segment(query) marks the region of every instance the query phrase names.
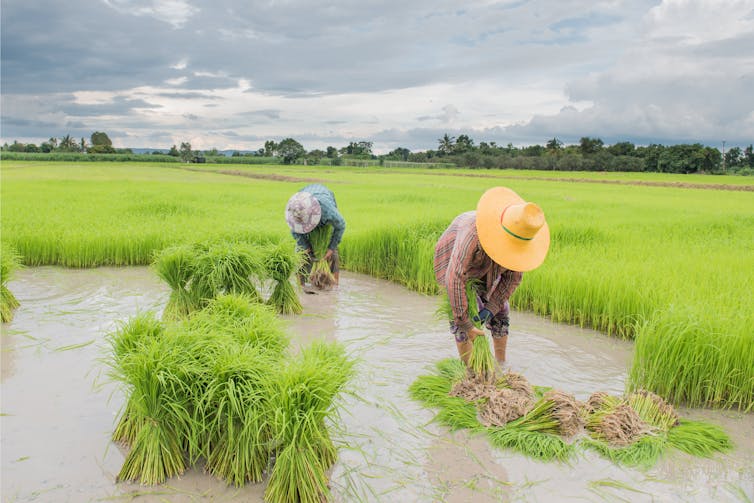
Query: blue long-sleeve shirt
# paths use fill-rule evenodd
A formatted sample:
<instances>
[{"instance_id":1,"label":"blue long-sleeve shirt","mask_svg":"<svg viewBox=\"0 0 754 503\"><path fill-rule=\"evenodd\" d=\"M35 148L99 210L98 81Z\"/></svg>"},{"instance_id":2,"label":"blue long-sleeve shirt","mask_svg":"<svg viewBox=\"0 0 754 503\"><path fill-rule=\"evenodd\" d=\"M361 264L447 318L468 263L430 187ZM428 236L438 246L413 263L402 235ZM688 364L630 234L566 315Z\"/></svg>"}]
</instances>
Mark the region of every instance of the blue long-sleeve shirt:
<instances>
[{"instance_id":1,"label":"blue long-sleeve shirt","mask_svg":"<svg viewBox=\"0 0 754 503\"><path fill-rule=\"evenodd\" d=\"M338 209L334 194L328 188L321 184L310 184L299 191L307 192L317 199L321 208L321 219L317 226L332 225L333 231L330 242L328 246L329 249L336 250L340 243L345 230L345 221ZM313 248L308 234L302 234L291 232L299 248L306 250Z\"/></svg>"}]
</instances>

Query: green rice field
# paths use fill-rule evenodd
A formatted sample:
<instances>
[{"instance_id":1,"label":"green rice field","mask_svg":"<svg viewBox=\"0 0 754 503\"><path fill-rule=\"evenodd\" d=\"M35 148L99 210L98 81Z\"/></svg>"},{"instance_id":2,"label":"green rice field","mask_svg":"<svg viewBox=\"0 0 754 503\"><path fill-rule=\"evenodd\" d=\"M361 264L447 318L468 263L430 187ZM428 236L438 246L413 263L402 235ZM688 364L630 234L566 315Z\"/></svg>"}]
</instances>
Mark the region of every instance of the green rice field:
<instances>
[{"instance_id":1,"label":"green rice field","mask_svg":"<svg viewBox=\"0 0 754 503\"><path fill-rule=\"evenodd\" d=\"M676 404L754 410L754 238L754 182L744 177L650 174L530 172L516 171L278 166L166 165L138 163L58 163L2 161L1 193L2 244L13 246L27 266L54 264L72 267L150 264L156 252L170 246L229 238L255 243L290 239L283 215L288 196L308 183L322 182L333 190L348 226L340 249L344 268L399 282L416 291L433 295L439 293L432 271L432 253L436 239L456 214L473 209L482 192L491 187L504 184L544 209L552 234L552 246L543 266L527 274L512 300L513 305L562 321L598 329L612 336L635 339L635 355L630 375L632 386L650 389Z\"/></svg>"}]
</instances>

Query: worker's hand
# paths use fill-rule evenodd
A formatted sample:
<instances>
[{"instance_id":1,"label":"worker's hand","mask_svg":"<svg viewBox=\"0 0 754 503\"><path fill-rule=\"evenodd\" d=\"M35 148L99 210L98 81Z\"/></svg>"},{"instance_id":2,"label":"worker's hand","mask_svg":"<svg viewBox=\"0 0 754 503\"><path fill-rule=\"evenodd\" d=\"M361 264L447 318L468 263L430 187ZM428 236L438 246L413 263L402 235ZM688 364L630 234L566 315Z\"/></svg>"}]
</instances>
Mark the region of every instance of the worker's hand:
<instances>
[{"instance_id":1,"label":"worker's hand","mask_svg":"<svg viewBox=\"0 0 754 503\"><path fill-rule=\"evenodd\" d=\"M484 336L485 332L479 328L473 327L467 332L467 335L469 339L472 343L474 339L479 336Z\"/></svg>"},{"instance_id":2,"label":"worker's hand","mask_svg":"<svg viewBox=\"0 0 754 503\"><path fill-rule=\"evenodd\" d=\"M322 259L326 261L330 259L334 252L333 250L328 248L325 254Z\"/></svg>"}]
</instances>

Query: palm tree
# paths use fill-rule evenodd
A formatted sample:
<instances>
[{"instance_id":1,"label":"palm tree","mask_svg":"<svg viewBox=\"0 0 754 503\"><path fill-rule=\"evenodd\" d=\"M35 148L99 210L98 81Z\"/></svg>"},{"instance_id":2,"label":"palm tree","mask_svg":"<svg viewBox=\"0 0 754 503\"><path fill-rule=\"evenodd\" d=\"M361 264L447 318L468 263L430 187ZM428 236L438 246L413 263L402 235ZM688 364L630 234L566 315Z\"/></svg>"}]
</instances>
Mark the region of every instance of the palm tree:
<instances>
[{"instance_id":1,"label":"palm tree","mask_svg":"<svg viewBox=\"0 0 754 503\"><path fill-rule=\"evenodd\" d=\"M67 134L65 137L61 138L60 145L60 149L66 151L75 151L78 147L76 140L72 138L70 134Z\"/></svg>"},{"instance_id":2,"label":"palm tree","mask_svg":"<svg viewBox=\"0 0 754 503\"><path fill-rule=\"evenodd\" d=\"M438 140L439 144L438 150L443 154L447 155L453 152L454 148L455 137L451 137L446 133L442 138Z\"/></svg>"}]
</instances>

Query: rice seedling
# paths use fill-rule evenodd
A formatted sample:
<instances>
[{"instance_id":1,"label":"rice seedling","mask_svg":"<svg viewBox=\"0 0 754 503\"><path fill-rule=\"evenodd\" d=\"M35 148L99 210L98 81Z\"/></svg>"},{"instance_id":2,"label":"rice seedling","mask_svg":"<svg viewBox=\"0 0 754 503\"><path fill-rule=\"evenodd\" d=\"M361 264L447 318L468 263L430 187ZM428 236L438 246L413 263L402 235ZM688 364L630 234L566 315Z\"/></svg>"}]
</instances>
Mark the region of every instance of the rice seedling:
<instances>
[{"instance_id":1,"label":"rice seedling","mask_svg":"<svg viewBox=\"0 0 754 503\"><path fill-rule=\"evenodd\" d=\"M280 314L300 314L303 309L295 289L291 283L291 277L301 266L303 258L301 254L296 252L289 246L281 243L267 247L264 251L266 272L275 282L274 289L267 302L274 307Z\"/></svg>"},{"instance_id":2,"label":"rice seedling","mask_svg":"<svg viewBox=\"0 0 754 503\"><path fill-rule=\"evenodd\" d=\"M167 283L171 290L169 299L164 309L163 316L167 319L178 319L184 317L199 307L198 300L191 295L189 286L195 271L195 262L196 254L194 248L188 245L169 247L156 255L152 265L158 276Z\"/></svg>"},{"instance_id":3,"label":"rice seedling","mask_svg":"<svg viewBox=\"0 0 754 503\"><path fill-rule=\"evenodd\" d=\"M322 225L315 228L309 235L309 237L314 255L310 276L310 282L316 288L322 290L330 289L335 283L335 279L330 269L328 262L323 258L328 249L333 230L331 225Z\"/></svg>"},{"instance_id":4,"label":"rice seedling","mask_svg":"<svg viewBox=\"0 0 754 503\"><path fill-rule=\"evenodd\" d=\"M16 251L12 246L3 243L0 253L0 321L4 323L12 320L15 309L20 305L17 299L7 287L7 283L11 278L13 273L20 265L20 257Z\"/></svg>"},{"instance_id":5,"label":"rice seedling","mask_svg":"<svg viewBox=\"0 0 754 503\"><path fill-rule=\"evenodd\" d=\"M524 428L518 428L507 425L503 427L494 427L488 428L486 433L492 445L501 449L511 449L533 458L545 461L566 461L574 453L574 446L566 442L555 434L538 431L531 431Z\"/></svg>"},{"instance_id":6,"label":"rice seedling","mask_svg":"<svg viewBox=\"0 0 754 503\"><path fill-rule=\"evenodd\" d=\"M495 379L496 362L491 350L490 342L486 336L479 336L473 339L471 355L469 357L469 369L476 375L482 379L491 382ZM479 301L477 296L477 292L480 284L479 280L471 280L466 283L466 294L468 306L468 314L473 323L476 328L482 328L482 323L478 320L479 312ZM452 321L453 319L453 313L447 292L441 296L441 301L436 313L438 317L444 317Z\"/></svg>"},{"instance_id":7,"label":"rice seedling","mask_svg":"<svg viewBox=\"0 0 754 503\"><path fill-rule=\"evenodd\" d=\"M275 382L277 392L272 396L271 411L271 423L273 430L273 440L276 447L275 461L265 493L265 499L275 502L319 502L328 497L329 493L327 471L335 461L336 451L326 426L326 421L334 417L333 403L352 375L354 362L348 358L343 347L336 344L316 343L306 349L284 369Z\"/></svg>"},{"instance_id":8,"label":"rice seedling","mask_svg":"<svg viewBox=\"0 0 754 503\"><path fill-rule=\"evenodd\" d=\"M726 452L732 449L733 445L728 435L719 426L700 421L694 421L682 419L679 424L668 431L667 438L668 444L678 449L691 455L703 457L709 457L718 452Z\"/></svg>"},{"instance_id":9,"label":"rice seedling","mask_svg":"<svg viewBox=\"0 0 754 503\"><path fill-rule=\"evenodd\" d=\"M192 295L202 303L202 307L211 299L221 294L244 294L250 296L257 301L261 301L261 297L253 283L253 278L264 276L264 264L258 247L240 242L219 241L208 245L195 246L199 249L194 262L194 270L190 288Z\"/></svg>"},{"instance_id":10,"label":"rice seedling","mask_svg":"<svg viewBox=\"0 0 754 503\"><path fill-rule=\"evenodd\" d=\"M126 356L119 365L123 381L131 392L128 409L135 431L135 437L117 478L121 480L139 481L147 485L161 483L171 476L183 473L186 467L182 443L190 434L192 419L191 399L186 384L192 381L191 374L192 370L187 364L187 358L183 352L194 349L185 342L164 336L157 339L148 340L136 351Z\"/></svg>"},{"instance_id":11,"label":"rice seedling","mask_svg":"<svg viewBox=\"0 0 754 503\"><path fill-rule=\"evenodd\" d=\"M581 444L596 451L608 459L618 464L631 467L649 468L655 465L664 452L667 446L665 435L659 434L647 434L641 436L633 442L622 446L612 445L606 442L593 438L588 437L581 439Z\"/></svg>"},{"instance_id":12,"label":"rice seedling","mask_svg":"<svg viewBox=\"0 0 754 503\"><path fill-rule=\"evenodd\" d=\"M214 353L208 371L208 382L202 393L197 409L202 419L202 430L208 442L206 467L209 472L238 487L249 481L260 482L269 462L271 433L269 423L270 380L275 374L275 367L279 362L260 349L246 346L227 346Z\"/></svg>"},{"instance_id":13,"label":"rice seedling","mask_svg":"<svg viewBox=\"0 0 754 503\"><path fill-rule=\"evenodd\" d=\"M647 424L664 432L668 431L673 427L679 425L679 417L674 408L658 395L645 390L640 390L628 395L628 403L638 414L641 419Z\"/></svg>"}]
</instances>

